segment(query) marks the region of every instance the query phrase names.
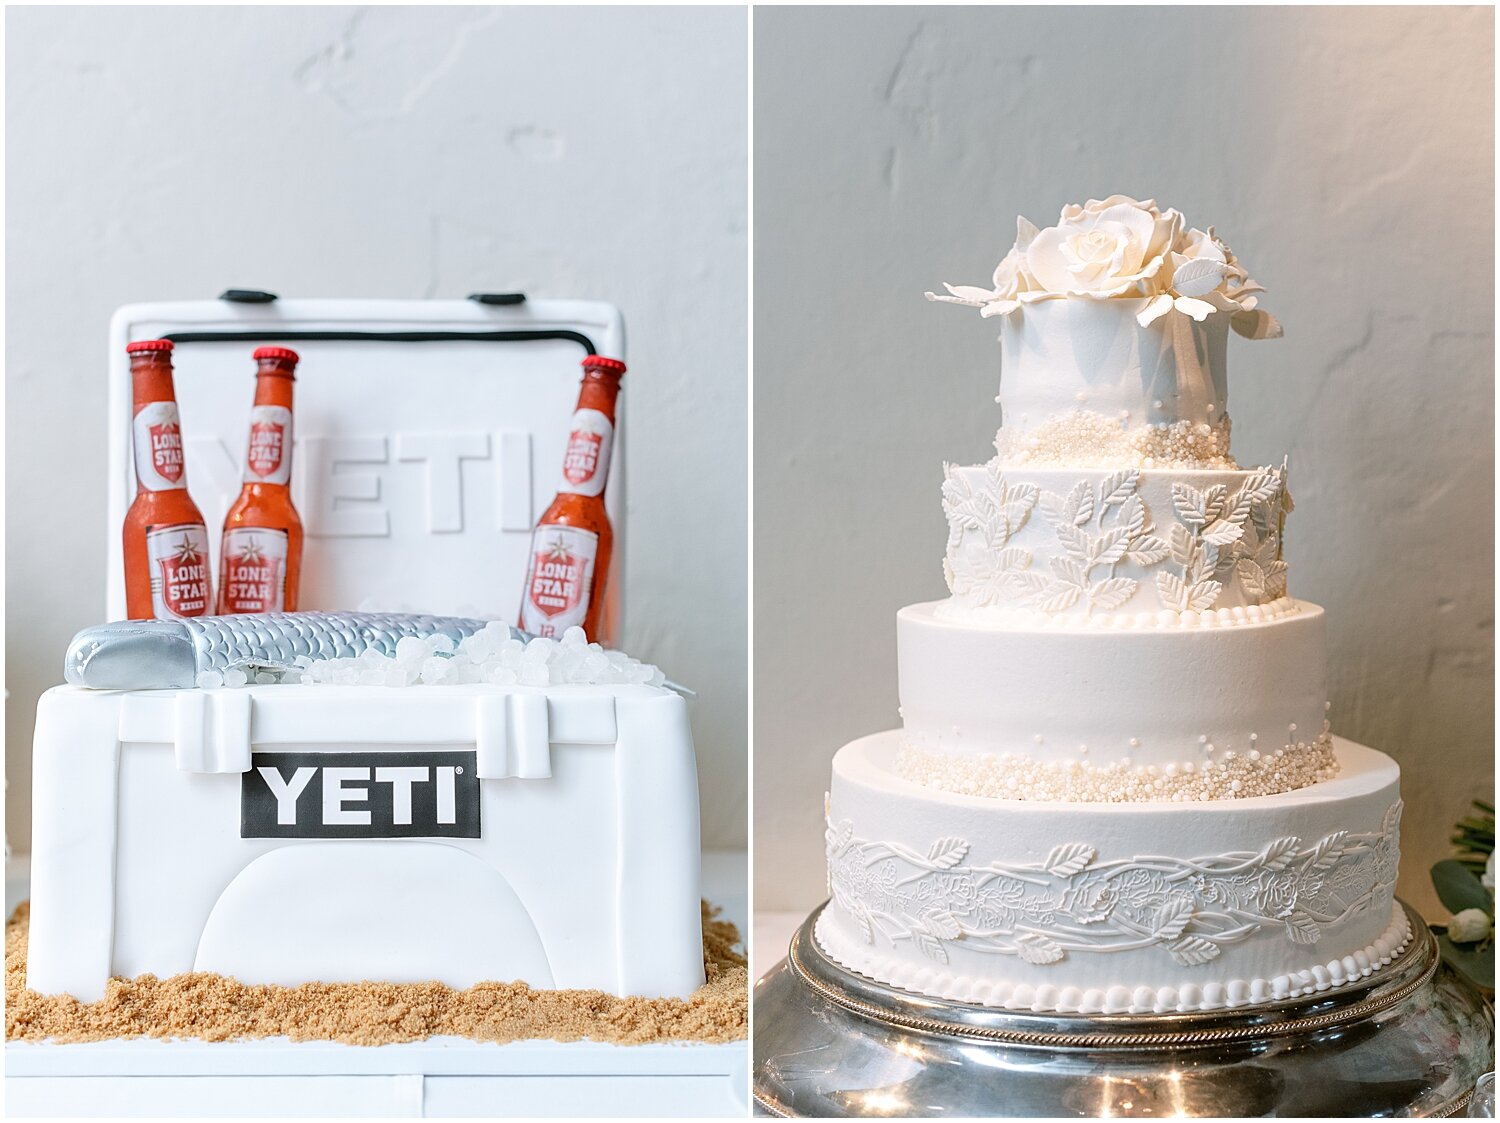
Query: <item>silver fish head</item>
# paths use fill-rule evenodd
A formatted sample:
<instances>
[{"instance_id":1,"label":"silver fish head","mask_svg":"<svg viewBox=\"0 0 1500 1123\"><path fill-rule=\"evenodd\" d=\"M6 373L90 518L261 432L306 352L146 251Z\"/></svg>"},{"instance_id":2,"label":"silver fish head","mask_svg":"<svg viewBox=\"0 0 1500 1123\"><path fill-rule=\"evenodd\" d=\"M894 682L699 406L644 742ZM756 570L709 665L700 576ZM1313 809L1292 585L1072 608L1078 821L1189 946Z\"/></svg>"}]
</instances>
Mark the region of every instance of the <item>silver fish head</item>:
<instances>
[{"instance_id":1,"label":"silver fish head","mask_svg":"<svg viewBox=\"0 0 1500 1123\"><path fill-rule=\"evenodd\" d=\"M188 688L196 685L196 664L193 641L186 627L173 620L142 620L117 622L85 628L74 637L67 651L64 671L66 681L73 685L97 689Z\"/></svg>"}]
</instances>

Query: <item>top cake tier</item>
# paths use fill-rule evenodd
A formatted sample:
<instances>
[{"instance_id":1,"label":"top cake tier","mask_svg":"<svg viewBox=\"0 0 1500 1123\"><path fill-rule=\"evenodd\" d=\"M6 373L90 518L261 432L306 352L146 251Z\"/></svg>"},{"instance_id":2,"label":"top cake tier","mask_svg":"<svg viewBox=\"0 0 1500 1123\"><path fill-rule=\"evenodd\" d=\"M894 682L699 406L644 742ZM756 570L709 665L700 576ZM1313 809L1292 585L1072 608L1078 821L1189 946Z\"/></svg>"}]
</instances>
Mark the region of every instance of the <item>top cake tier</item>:
<instances>
[{"instance_id":1,"label":"top cake tier","mask_svg":"<svg viewBox=\"0 0 1500 1123\"><path fill-rule=\"evenodd\" d=\"M1121 466L1232 469L1225 361L1228 325L1222 316L1199 323L1177 312L1142 327L1137 317L1151 302L1141 299L1059 300L1025 306L1002 320L1000 400L1003 420L995 442L1001 463L1091 467Z\"/></svg>"},{"instance_id":2,"label":"top cake tier","mask_svg":"<svg viewBox=\"0 0 1500 1123\"><path fill-rule=\"evenodd\" d=\"M1118 195L1064 208L1057 225L1042 230L1020 218L1016 242L995 271L991 288L947 285L948 295L928 298L978 307L985 317L1000 317L1002 426L995 441L1001 464L1232 470L1225 361L1229 329L1252 339L1279 336L1280 325L1257 307L1259 288L1214 231L1191 229L1177 211Z\"/></svg>"}]
</instances>

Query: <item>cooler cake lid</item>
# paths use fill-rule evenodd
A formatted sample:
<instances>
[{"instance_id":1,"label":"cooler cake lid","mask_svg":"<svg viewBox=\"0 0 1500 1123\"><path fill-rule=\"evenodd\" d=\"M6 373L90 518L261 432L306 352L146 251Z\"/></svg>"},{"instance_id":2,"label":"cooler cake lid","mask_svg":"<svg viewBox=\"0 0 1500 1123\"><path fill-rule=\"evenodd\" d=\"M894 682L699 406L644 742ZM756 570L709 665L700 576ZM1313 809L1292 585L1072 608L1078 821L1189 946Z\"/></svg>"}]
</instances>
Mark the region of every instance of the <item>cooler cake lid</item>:
<instances>
[{"instance_id":1,"label":"cooler cake lid","mask_svg":"<svg viewBox=\"0 0 1500 1123\"><path fill-rule=\"evenodd\" d=\"M614 305L593 301L529 300L508 295L464 300L214 300L122 306L112 318L109 343L108 618L126 617L120 527L135 493L131 448L131 379L124 346L135 339L171 338L189 491L208 523L214 573L223 518L240 490L255 376L252 352L261 345L284 344L298 351L291 493L306 528L300 607L324 610L371 608L517 618L532 527L555 495L586 354L625 358L623 320ZM617 540L606 615L618 633L619 570L625 511L620 433L631 375L626 375L605 502Z\"/></svg>"}]
</instances>

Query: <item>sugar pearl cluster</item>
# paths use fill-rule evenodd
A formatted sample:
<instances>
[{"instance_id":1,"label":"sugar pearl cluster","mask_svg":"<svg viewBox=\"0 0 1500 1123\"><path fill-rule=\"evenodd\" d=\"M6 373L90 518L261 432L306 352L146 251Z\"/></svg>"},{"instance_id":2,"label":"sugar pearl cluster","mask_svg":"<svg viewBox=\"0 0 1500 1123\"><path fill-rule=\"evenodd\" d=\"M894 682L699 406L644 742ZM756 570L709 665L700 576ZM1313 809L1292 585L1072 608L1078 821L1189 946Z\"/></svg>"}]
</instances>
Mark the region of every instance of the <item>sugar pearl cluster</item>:
<instances>
[{"instance_id":1,"label":"sugar pearl cluster","mask_svg":"<svg viewBox=\"0 0 1500 1123\"><path fill-rule=\"evenodd\" d=\"M933 752L903 744L897 755L896 771L904 779L923 786L956 793L997 799L1072 802L1180 802L1248 798L1278 794L1334 778L1340 769L1326 728L1314 741L1290 743L1275 750L1224 751L1217 759L1155 765L1134 765L1127 759L1096 764L1082 760L1044 761L1020 754L984 754L972 757Z\"/></svg>"},{"instance_id":2,"label":"sugar pearl cluster","mask_svg":"<svg viewBox=\"0 0 1500 1123\"><path fill-rule=\"evenodd\" d=\"M480 684L545 686L623 684L662 685L666 678L658 668L588 641L582 628L569 628L560 639L538 637L526 642L513 638L508 626L495 622L456 645L449 636L407 637L398 641L394 658L371 649L356 658L315 660L299 655L294 669L279 673L232 668L222 673L208 670L197 675L200 688L290 683L393 687Z\"/></svg>"},{"instance_id":3,"label":"sugar pearl cluster","mask_svg":"<svg viewBox=\"0 0 1500 1123\"><path fill-rule=\"evenodd\" d=\"M1227 413L1211 420L1141 423L1126 413L1111 415L1081 409L1028 428L1001 427L994 444L1002 464L1062 465L1096 467L1238 469L1229 452L1231 424Z\"/></svg>"}]
</instances>

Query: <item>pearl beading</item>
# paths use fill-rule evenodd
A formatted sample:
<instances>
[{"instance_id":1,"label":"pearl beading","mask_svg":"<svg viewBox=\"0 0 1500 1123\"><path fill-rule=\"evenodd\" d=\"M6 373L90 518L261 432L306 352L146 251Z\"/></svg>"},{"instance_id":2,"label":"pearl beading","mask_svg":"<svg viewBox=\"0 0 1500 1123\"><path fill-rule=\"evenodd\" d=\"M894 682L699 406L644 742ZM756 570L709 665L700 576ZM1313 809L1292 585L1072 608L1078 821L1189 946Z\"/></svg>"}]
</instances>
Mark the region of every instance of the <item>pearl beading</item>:
<instances>
[{"instance_id":1,"label":"pearl beading","mask_svg":"<svg viewBox=\"0 0 1500 1123\"><path fill-rule=\"evenodd\" d=\"M901 778L924 787L985 798L1078 803L1111 802L1184 802L1247 798L1280 794L1334 778L1340 771L1327 728L1314 741L1291 742L1276 750L1225 751L1219 759L1152 765L1134 765L1127 759L1098 764L1075 759L1064 762L1041 761L1025 755L985 753L974 757L927 751L903 742L896 758L896 772ZM1200 751L1212 751L1205 737Z\"/></svg>"},{"instance_id":2,"label":"pearl beading","mask_svg":"<svg viewBox=\"0 0 1500 1123\"><path fill-rule=\"evenodd\" d=\"M1210 423L1185 420L1132 425L1129 413L1111 416L1084 409L1048 419L1032 429L1002 426L995 437L995 448L1003 465L1064 465L1082 467L1113 467L1215 469L1237 470L1238 465L1229 454L1231 423L1226 413Z\"/></svg>"}]
</instances>

